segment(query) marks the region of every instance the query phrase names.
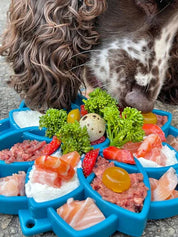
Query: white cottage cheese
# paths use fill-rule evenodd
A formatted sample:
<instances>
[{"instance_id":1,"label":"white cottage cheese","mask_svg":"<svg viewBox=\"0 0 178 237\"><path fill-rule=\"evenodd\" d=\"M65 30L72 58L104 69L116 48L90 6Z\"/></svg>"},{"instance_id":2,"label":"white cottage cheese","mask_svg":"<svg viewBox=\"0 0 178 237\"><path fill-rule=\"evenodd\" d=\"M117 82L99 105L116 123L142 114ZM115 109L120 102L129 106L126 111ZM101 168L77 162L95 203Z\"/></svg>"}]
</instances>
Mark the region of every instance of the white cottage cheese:
<instances>
[{"instance_id":1,"label":"white cottage cheese","mask_svg":"<svg viewBox=\"0 0 178 237\"><path fill-rule=\"evenodd\" d=\"M13 118L16 124L21 128L35 126L39 126L39 117L43 115L39 112L38 111L26 110L27 111L23 111L13 112Z\"/></svg>"},{"instance_id":2,"label":"white cottage cheese","mask_svg":"<svg viewBox=\"0 0 178 237\"><path fill-rule=\"evenodd\" d=\"M45 184L35 183L31 183L31 181L30 180L33 174L33 169L34 171L35 167L34 165L29 175L29 181L25 184L25 188L26 196L28 197L32 197L37 202L43 202L55 199L63 196L77 188L79 185L79 180L76 172L74 176L70 181L66 182L62 182L62 184L60 188L55 188Z\"/></svg>"},{"instance_id":3,"label":"white cottage cheese","mask_svg":"<svg viewBox=\"0 0 178 237\"><path fill-rule=\"evenodd\" d=\"M176 157L176 152L168 147L167 145L164 145L161 150L161 151L167 158L165 167L166 166L168 166L173 165L177 163L178 163L178 161ZM148 167L163 167L159 165L156 162L149 160L146 159L142 157L141 157L137 159L139 160L139 162L143 165L141 166Z\"/></svg>"}]
</instances>

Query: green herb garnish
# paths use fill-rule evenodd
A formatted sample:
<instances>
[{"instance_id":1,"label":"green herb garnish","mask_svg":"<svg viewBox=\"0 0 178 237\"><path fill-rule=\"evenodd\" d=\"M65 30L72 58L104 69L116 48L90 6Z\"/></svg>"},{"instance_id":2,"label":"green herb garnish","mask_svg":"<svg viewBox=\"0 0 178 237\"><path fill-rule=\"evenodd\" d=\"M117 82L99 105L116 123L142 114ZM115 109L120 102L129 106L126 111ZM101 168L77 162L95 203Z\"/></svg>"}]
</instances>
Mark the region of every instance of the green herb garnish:
<instances>
[{"instance_id":1,"label":"green herb garnish","mask_svg":"<svg viewBox=\"0 0 178 237\"><path fill-rule=\"evenodd\" d=\"M65 110L61 109L61 110L51 108L46 111L46 114L42 115L39 120L39 128L42 129L43 127L47 129L46 130L45 135L50 138L55 135L64 124L67 123L67 112Z\"/></svg>"},{"instance_id":2,"label":"green herb garnish","mask_svg":"<svg viewBox=\"0 0 178 237\"><path fill-rule=\"evenodd\" d=\"M80 126L80 123L77 121L73 122L75 123L68 123L64 124L61 128L56 134L56 135L61 141L62 142L61 147L64 154L74 151L78 151L80 155L83 153L85 153L93 149L91 146L90 142L89 137L86 126L85 125L82 129Z\"/></svg>"},{"instance_id":3,"label":"green herb garnish","mask_svg":"<svg viewBox=\"0 0 178 237\"><path fill-rule=\"evenodd\" d=\"M85 105L85 109L89 112L87 113L96 113L103 117L103 113L102 111L105 107L109 107L117 104L117 101L113 98L105 91L99 88L96 88L95 90L90 93L89 94L89 99L85 100L85 98L83 101Z\"/></svg>"},{"instance_id":4,"label":"green herb garnish","mask_svg":"<svg viewBox=\"0 0 178 237\"><path fill-rule=\"evenodd\" d=\"M143 117L141 113L141 112L134 108L126 107L120 115L120 113L116 105L111 107L107 107L102 110L104 115L104 118L106 122L106 129L107 135L110 140L110 146L122 147L125 143L132 141L133 142L138 142L143 140L143 136L145 135L143 128L142 130L143 122Z\"/></svg>"}]
</instances>

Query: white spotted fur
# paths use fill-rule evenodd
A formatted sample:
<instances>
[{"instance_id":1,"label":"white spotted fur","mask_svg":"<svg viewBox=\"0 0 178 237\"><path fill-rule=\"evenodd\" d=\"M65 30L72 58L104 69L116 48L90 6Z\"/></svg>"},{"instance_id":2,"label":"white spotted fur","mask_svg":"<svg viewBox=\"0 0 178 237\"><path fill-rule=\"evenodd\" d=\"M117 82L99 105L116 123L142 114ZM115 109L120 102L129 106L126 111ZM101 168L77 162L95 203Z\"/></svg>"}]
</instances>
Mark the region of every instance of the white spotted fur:
<instances>
[{"instance_id":1,"label":"white spotted fur","mask_svg":"<svg viewBox=\"0 0 178 237\"><path fill-rule=\"evenodd\" d=\"M160 37L154 40L152 49L147 48L148 44L151 40L148 35L139 39L135 38L138 33L127 35L129 36L119 39L119 38L101 46L100 49L92 53L88 66L92 71L97 80L102 83L103 87L110 93L119 101L122 95L124 90L127 91L127 85L121 82L127 82L127 78L126 71L126 67L122 58L122 51L124 50L128 55L131 60L137 60L145 66L148 70L147 74L141 72L139 64L136 69L136 73L134 79L137 85L146 87L155 76L152 73L152 69L156 66L158 66L159 72L159 80L158 84L159 84L157 91L152 99L155 100L157 97L164 82L165 75L168 65L169 54L172 44L173 39L178 29L178 15L173 16L160 33ZM111 69L111 60L118 60L119 62L115 70ZM151 57L153 50L155 53L155 58L150 68L149 61ZM113 49L113 57L108 53ZM169 39L167 42L165 41L169 35ZM117 52L117 57L115 57L115 52ZM145 47L145 51L143 52L143 47ZM131 46L134 50L130 50ZM153 86L150 90L154 90ZM161 59L161 64L158 63Z\"/></svg>"}]
</instances>

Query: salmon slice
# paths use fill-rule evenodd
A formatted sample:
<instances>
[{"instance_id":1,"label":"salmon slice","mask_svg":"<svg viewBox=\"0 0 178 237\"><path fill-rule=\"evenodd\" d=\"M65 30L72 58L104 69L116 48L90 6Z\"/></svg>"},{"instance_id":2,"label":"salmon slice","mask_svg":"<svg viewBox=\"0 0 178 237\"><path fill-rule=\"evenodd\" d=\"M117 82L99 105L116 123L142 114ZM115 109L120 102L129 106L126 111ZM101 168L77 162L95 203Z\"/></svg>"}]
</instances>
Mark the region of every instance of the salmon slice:
<instances>
[{"instance_id":1,"label":"salmon slice","mask_svg":"<svg viewBox=\"0 0 178 237\"><path fill-rule=\"evenodd\" d=\"M158 182L158 186L153 190L153 200L156 201L166 200L172 193L173 191L176 187L178 183L178 178L175 170L172 166L167 172L162 175Z\"/></svg>"},{"instance_id":2,"label":"salmon slice","mask_svg":"<svg viewBox=\"0 0 178 237\"><path fill-rule=\"evenodd\" d=\"M57 157L49 156L45 155L47 156L42 156L38 157L35 161L35 165L38 169L39 168L49 171L56 172L60 178L67 181L71 179L74 176L75 172L74 168L69 164L65 161Z\"/></svg>"},{"instance_id":3,"label":"salmon slice","mask_svg":"<svg viewBox=\"0 0 178 237\"><path fill-rule=\"evenodd\" d=\"M159 181L158 180L153 178L149 178L150 186L151 186L151 190L154 191L158 185Z\"/></svg>"},{"instance_id":4,"label":"salmon slice","mask_svg":"<svg viewBox=\"0 0 178 237\"><path fill-rule=\"evenodd\" d=\"M100 210L96 205L92 198L88 198L85 200L80 201L76 200L76 201L72 198L71 198L67 200L67 203L57 209L57 213L72 227L77 230L81 230L92 226L104 220L105 218L103 214Z\"/></svg>"},{"instance_id":5,"label":"salmon slice","mask_svg":"<svg viewBox=\"0 0 178 237\"><path fill-rule=\"evenodd\" d=\"M17 174L13 174L12 176L8 176L6 177L0 178L0 195L9 196L24 196L25 194L25 181L26 173L23 171L19 171L19 173Z\"/></svg>"},{"instance_id":6,"label":"salmon slice","mask_svg":"<svg viewBox=\"0 0 178 237\"><path fill-rule=\"evenodd\" d=\"M149 134L144 140L139 147L136 153L135 154L137 158L139 158L141 157L145 159L150 160L156 163L161 166L165 166L166 164L167 158L161 151L162 147L162 143L161 139L158 134Z\"/></svg>"},{"instance_id":7,"label":"salmon slice","mask_svg":"<svg viewBox=\"0 0 178 237\"><path fill-rule=\"evenodd\" d=\"M68 153L61 156L60 159L64 160L65 161L69 164L74 168L75 168L80 160L80 155L77 151L73 151L73 152Z\"/></svg>"},{"instance_id":8,"label":"salmon slice","mask_svg":"<svg viewBox=\"0 0 178 237\"><path fill-rule=\"evenodd\" d=\"M147 136L141 144L138 149L136 153L136 157L144 157L149 153L151 152L153 148L160 148L161 150L162 146L162 142L160 137L158 136L160 135L155 134L151 134Z\"/></svg>"},{"instance_id":9,"label":"salmon slice","mask_svg":"<svg viewBox=\"0 0 178 237\"><path fill-rule=\"evenodd\" d=\"M161 166L165 166L166 165L167 157L161 152L161 148L158 148L156 147L154 148L144 156L145 159L150 160L156 163Z\"/></svg>"},{"instance_id":10,"label":"salmon slice","mask_svg":"<svg viewBox=\"0 0 178 237\"><path fill-rule=\"evenodd\" d=\"M36 169L33 169L32 178L31 176L31 181L32 183L36 183L45 184L53 187L58 188L61 186L61 179L56 172L54 172L38 168L34 168Z\"/></svg>"},{"instance_id":11,"label":"salmon slice","mask_svg":"<svg viewBox=\"0 0 178 237\"><path fill-rule=\"evenodd\" d=\"M178 190L173 190L173 191L169 197L166 199L171 199L178 198Z\"/></svg>"},{"instance_id":12,"label":"salmon slice","mask_svg":"<svg viewBox=\"0 0 178 237\"><path fill-rule=\"evenodd\" d=\"M149 180L151 188L151 199L153 202L153 191L157 188L159 181L158 180L153 178L149 178Z\"/></svg>"}]
</instances>

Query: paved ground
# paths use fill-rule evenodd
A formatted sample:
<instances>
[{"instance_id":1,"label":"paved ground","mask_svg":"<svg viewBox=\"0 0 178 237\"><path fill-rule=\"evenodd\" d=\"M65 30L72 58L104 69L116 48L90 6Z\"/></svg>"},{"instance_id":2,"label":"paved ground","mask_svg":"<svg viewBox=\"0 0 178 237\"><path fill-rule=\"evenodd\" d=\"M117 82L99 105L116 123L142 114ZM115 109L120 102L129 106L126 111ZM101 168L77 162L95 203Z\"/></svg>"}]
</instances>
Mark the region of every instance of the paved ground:
<instances>
[{"instance_id":1,"label":"paved ground","mask_svg":"<svg viewBox=\"0 0 178 237\"><path fill-rule=\"evenodd\" d=\"M21 101L18 95L11 89L7 87L6 82L11 74L10 69L6 63L5 63L4 59L0 57L0 119L7 118L10 110L18 107ZM178 237L178 217L168 218L168 219L153 221L148 221L147 225L143 234L142 237ZM0 214L0 237L23 237L19 223L19 220L17 216L12 216L8 215ZM169 111L173 113L173 118L172 125L178 128L178 106L174 106L164 105L158 102L155 107L157 108ZM0 0L0 35L5 27L6 11L10 2L9 0ZM39 236L47 237L51 237L56 236L51 232L46 233L34 236L35 237L41 237ZM113 237L125 237L127 236L117 232Z\"/></svg>"}]
</instances>

